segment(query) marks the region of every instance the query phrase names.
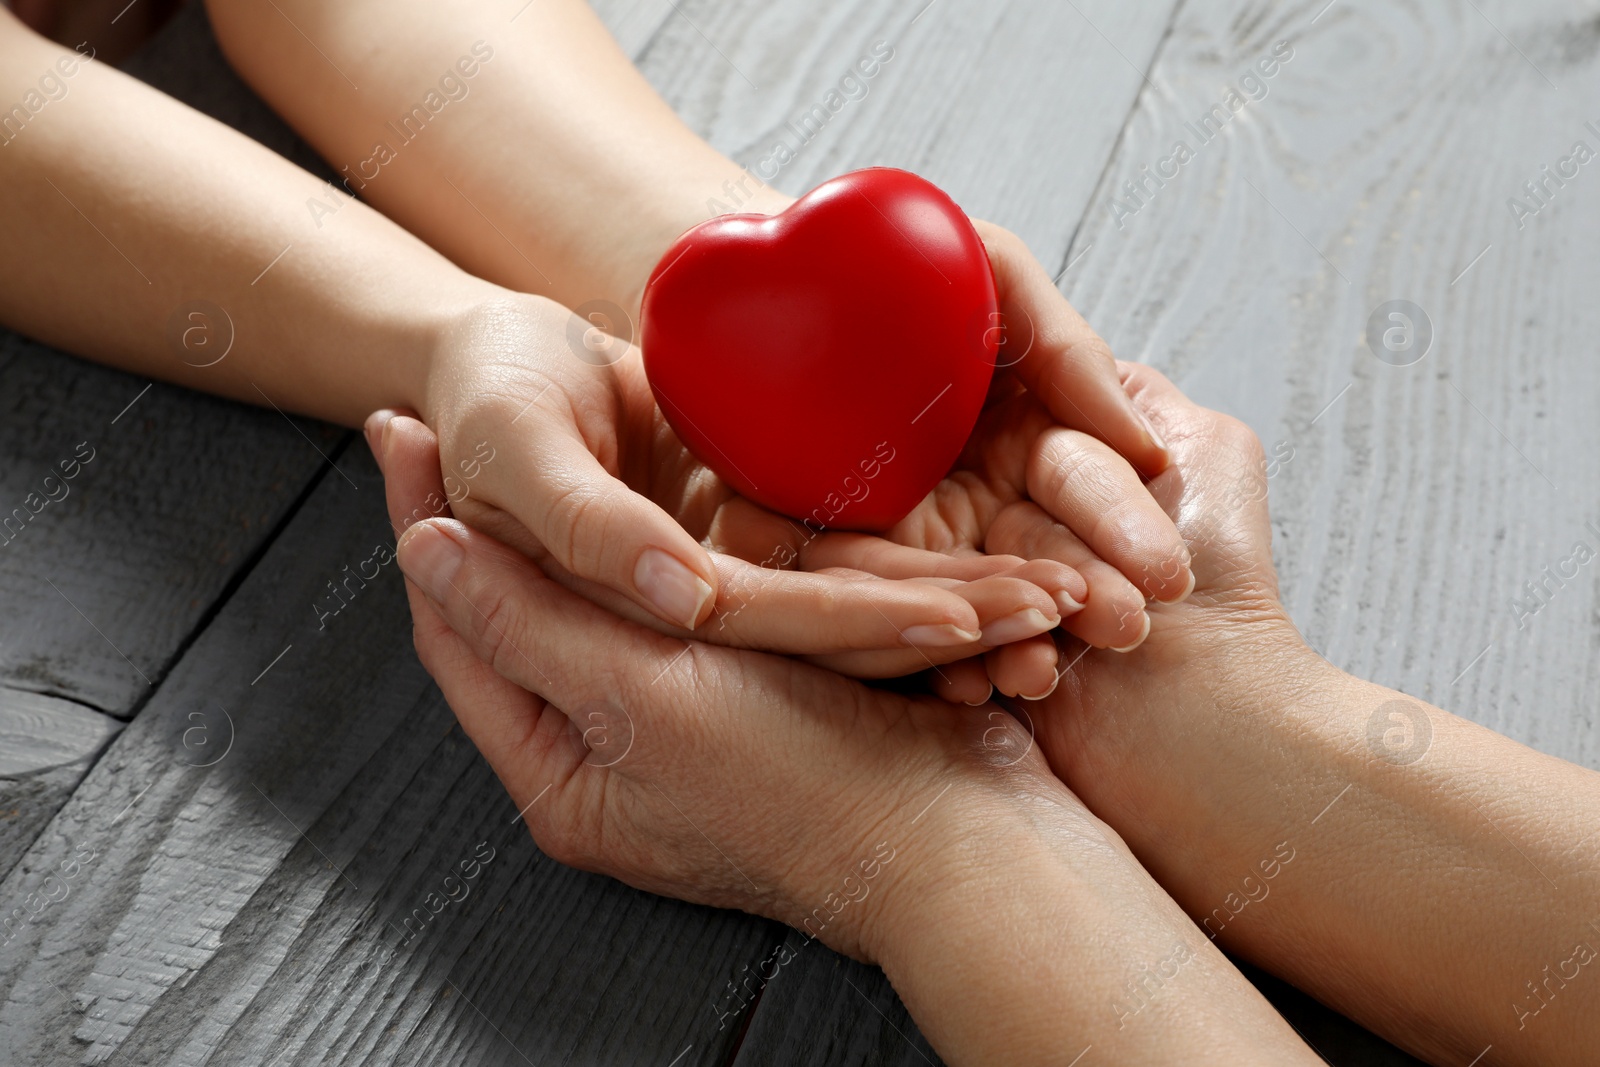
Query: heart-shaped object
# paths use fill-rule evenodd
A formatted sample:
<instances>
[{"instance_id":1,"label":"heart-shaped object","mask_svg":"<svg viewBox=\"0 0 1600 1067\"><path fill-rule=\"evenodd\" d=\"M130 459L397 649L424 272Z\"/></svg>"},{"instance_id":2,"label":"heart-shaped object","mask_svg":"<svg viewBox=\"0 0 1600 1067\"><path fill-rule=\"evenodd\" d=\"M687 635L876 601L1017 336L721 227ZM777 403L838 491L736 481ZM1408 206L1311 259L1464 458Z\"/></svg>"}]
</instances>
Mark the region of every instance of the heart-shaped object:
<instances>
[{"instance_id":1,"label":"heart-shaped object","mask_svg":"<svg viewBox=\"0 0 1600 1067\"><path fill-rule=\"evenodd\" d=\"M936 186L906 171L876 167L834 178L777 215L725 215L700 224L680 237L653 270L643 297L640 337L646 373L663 414L690 451L743 495L814 527L883 531L910 512L951 468L973 430L992 378L999 334L995 283L986 250L966 215Z\"/></svg>"}]
</instances>

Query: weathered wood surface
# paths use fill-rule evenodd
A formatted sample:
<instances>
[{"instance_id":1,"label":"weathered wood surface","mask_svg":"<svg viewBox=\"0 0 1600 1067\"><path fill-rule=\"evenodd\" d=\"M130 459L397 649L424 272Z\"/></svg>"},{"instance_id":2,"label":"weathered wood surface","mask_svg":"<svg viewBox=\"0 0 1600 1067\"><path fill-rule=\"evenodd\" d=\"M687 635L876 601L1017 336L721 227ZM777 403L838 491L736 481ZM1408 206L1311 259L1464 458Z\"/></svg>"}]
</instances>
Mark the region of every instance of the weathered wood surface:
<instances>
[{"instance_id":1,"label":"weathered wood surface","mask_svg":"<svg viewBox=\"0 0 1600 1067\"><path fill-rule=\"evenodd\" d=\"M0 686L59 696L123 718L132 713L160 679L195 628L324 464L303 431L328 448L330 436L306 424L298 431L278 415L186 392L90 365L10 333L0 337L0 523L10 520L0 533L0 597L11 615L0 648Z\"/></svg>"},{"instance_id":2,"label":"weathered wood surface","mask_svg":"<svg viewBox=\"0 0 1600 1067\"><path fill-rule=\"evenodd\" d=\"M1284 598L1309 640L1344 669L1420 696L1561 757L1600 768L1595 706L1600 668L1599 572L1588 566L1556 587L1521 629L1513 603L1584 541L1600 549L1587 523L1600 519L1600 381L1593 356L1600 325L1592 264L1600 226L1600 166L1583 166L1521 230L1507 203L1581 141L1600 152L1595 92L1600 88L1600 26L1584 6L1567 2L1382 4L1341 0L1312 22L1327 1L1264 6L1243 0L1186 3L1130 124L1072 253L1083 257L1066 279L1069 295L1124 355L1159 365L1199 401L1241 415L1286 459L1269 482ZM1140 165L1167 155L1190 123L1279 38L1296 49L1269 88L1119 228L1112 199ZM1380 363L1363 339L1370 314L1389 300L1412 300L1432 319L1433 349L1410 367Z\"/></svg>"},{"instance_id":3,"label":"weathered wood surface","mask_svg":"<svg viewBox=\"0 0 1600 1067\"><path fill-rule=\"evenodd\" d=\"M48 696L0 688L0 864L7 870L25 851L63 803L108 743L117 735L123 725L118 720L76 704Z\"/></svg>"},{"instance_id":4,"label":"weathered wood surface","mask_svg":"<svg viewBox=\"0 0 1600 1067\"><path fill-rule=\"evenodd\" d=\"M316 477L340 435L328 427L202 396L125 374L77 360L8 331L0 330L0 507L14 523L0 528L0 597L9 605L27 605L25 625L8 626L0 651L0 686L56 695L126 718L144 701L203 618ZM303 165L317 166L314 156L263 103L237 83L204 29L204 17L196 4L175 27L127 65L129 72L249 134Z\"/></svg>"},{"instance_id":5,"label":"weathered wood surface","mask_svg":"<svg viewBox=\"0 0 1600 1067\"><path fill-rule=\"evenodd\" d=\"M4 904L48 900L0 951L0 1061L69 1063L438 1062L508 1063L562 1061L636 1063L722 1063L738 1030L722 1026L711 1007L725 983L768 951L776 928L750 916L683 905L559 866L536 852L511 802L458 727L412 653L402 584L391 562L322 626L313 604L327 599L327 585L391 542L376 468L360 453L340 460L360 488L327 478L0 888Z\"/></svg>"},{"instance_id":6,"label":"weathered wood surface","mask_svg":"<svg viewBox=\"0 0 1600 1067\"><path fill-rule=\"evenodd\" d=\"M1556 753L1594 766L1595 579L1568 580L1519 632L1509 599L1569 554L1597 500L1587 259L1600 216L1587 168L1518 232L1502 201L1585 134L1597 36L1567 5L1316 3L1088 3L783 4L607 0L600 8L668 100L721 148L755 168L783 129L880 40L895 57L774 180L796 193L829 173L877 162L913 167L945 185L967 209L1018 230L1122 355L1160 365L1199 400L1244 416L1289 458L1271 481L1285 594L1310 639L1344 667L1418 693ZM811 945L764 989L741 1040L715 1016L724 989L789 934L769 922L672 903L555 866L532 849L501 792L416 665L392 566L321 631L311 607L326 581L388 539L377 477L359 447L335 457L361 490L333 475L281 418L157 387L171 406L113 479L98 456L58 508L53 558L106 545L89 517L70 527L67 506L113 484L122 526L110 566L79 560L75 573L100 579L99 604L138 606L154 691L0 887L0 915L40 907L0 949L0 1061L78 1063L331 1062L936 1063L880 973ZM189 14L142 73L304 162L305 149L227 82ZM1112 204L1262 52L1286 37L1296 50L1268 88L1119 227ZM1432 352L1410 368L1379 364L1359 339L1372 308L1393 298L1422 304L1437 330ZM1332 1063L1405 1063L1332 1014L1263 978L1261 984ZM29 391L106 406L113 375L9 341L0 376L27 357ZM47 417L3 387L0 487L22 466L53 464ZM140 698L105 650L78 656L65 696L127 715ZM116 726L50 718L74 780ZM434 902L480 841L496 855L409 940L404 918ZM171 535L129 545L129 524L187 523L187 571L173 565ZM0 663L35 624L32 606L6 619ZM219 564L197 562L196 543L218 546ZM0 557L0 584L28 574ZM3 586L9 605L38 590Z\"/></svg>"}]
</instances>

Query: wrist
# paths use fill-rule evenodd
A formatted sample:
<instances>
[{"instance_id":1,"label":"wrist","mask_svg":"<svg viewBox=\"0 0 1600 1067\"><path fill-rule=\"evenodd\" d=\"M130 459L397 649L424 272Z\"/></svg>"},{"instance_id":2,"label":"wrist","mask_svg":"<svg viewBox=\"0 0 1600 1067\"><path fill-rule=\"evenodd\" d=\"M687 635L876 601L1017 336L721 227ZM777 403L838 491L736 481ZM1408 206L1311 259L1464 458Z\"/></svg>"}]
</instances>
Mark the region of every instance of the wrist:
<instances>
[{"instance_id":1,"label":"wrist","mask_svg":"<svg viewBox=\"0 0 1600 1067\"><path fill-rule=\"evenodd\" d=\"M614 294L632 321L637 322L645 284L665 253L686 231L714 217L725 214L778 214L796 199L765 183L757 174L718 156L714 164L703 173L679 181L669 191L659 184L652 190L649 206L639 205L630 241L613 256L610 282L605 288Z\"/></svg>"},{"instance_id":2,"label":"wrist","mask_svg":"<svg viewBox=\"0 0 1600 1067\"><path fill-rule=\"evenodd\" d=\"M1247 1065L1319 1062L1151 879L1111 828L1092 815L1074 795L1053 780L961 797L930 836L944 843L904 868L905 879L873 934L872 954L944 1060L954 1067L975 1063L1056 1064L1071 1061L1092 1044L1130 1062ZM1210 1050L1197 1053L1192 1040L1196 1032L1211 1033Z\"/></svg>"},{"instance_id":3,"label":"wrist","mask_svg":"<svg viewBox=\"0 0 1600 1067\"><path fill-rule=\"evenodd\" d=\"M435 432L444 435L462 397L482 391L482 379L497 364L522 368L540 353L552 352L565 343L571 311L547 297L515 291L485 283L475 295L442 319L429 338L410 405Z\"/></svg>"}]
</instances>

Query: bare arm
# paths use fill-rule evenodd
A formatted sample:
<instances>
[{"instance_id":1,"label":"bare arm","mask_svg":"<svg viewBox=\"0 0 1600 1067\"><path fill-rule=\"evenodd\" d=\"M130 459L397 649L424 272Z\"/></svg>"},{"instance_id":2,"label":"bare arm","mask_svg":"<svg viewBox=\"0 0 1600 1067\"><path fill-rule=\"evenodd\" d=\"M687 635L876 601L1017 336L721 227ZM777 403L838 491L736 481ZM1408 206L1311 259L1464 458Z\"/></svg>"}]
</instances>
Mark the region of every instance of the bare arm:
<instances>
[{"instance_id":1,"label":"bare arm","mask_svg":"<svg viewBox=\"0 0 1600 1067\"><path fill-rule=\"evenodd\" d=\"M1132 376L1137 396L1174 446L1178 471L1151 486L1178 513L1196 556L1197 590L1188 603L1152 608L1152 635L1138 654L1121 660L1091 654L1041 713L1041 743L1059 774L1113 827L1209 936L1414 1052L1439 1064L1590 1064L1600 1043L1600 774L1528 748L1415 698L1345 675L1308 649L1282 612L1272 568L1258 442L1240 423L1193 406L1159 375L1140 367Z\"/></svg>"},{"instance_id":2,"label":"bare arm","mask_svg":"<svg viewBox=\"0 0 1600 1067\"><path fill-rule=\"evenodd\" d=\"M498 294L495 287L469 276L378 214L238 133L132 79L37 36L0 9L0 100L14 105L0 119L0 249L0 318L13 327L63 348L167 381L356 425L376 406L419 403L428 354L447 325L467 309ZM233 343L222 362L207 365L230 335Z\"/></svg>"},{"instance_id":3,"label":"bare arm","mask_svg":"<svg viewBox=\"0 0 1600 1067\"><path fill-rule=\"evenodd\" d=\"M708 199L730 200L724 182L742 183L747 210L780 209L787 199L766 189L688 129L640 75L584 0L541 0L530 10L521 0L418 2L283 0L208 0L208 11L229 59L247 80L338 170L349 187L472 272L518 290L545 294L572 308L602 298L635 311L647 273L677 234L709 216Z\"/></svg>"}]
</instances>

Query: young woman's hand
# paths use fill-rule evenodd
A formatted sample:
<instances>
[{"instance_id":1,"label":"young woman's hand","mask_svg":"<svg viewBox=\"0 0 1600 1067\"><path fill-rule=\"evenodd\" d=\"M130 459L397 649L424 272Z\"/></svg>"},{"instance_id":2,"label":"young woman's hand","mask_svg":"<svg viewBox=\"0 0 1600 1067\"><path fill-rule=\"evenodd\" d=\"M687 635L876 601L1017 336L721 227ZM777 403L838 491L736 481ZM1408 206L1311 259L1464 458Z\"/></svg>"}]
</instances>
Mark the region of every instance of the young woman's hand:
<instances>
[{"instance_id":1,"label":"young woman's hand","mask_svg":"<svg viewBox=\"0 0 1600 1067\"><path fill-rule=\"evenodd\" d=\"M767 567L705 549L700 542L711 530L737 530L754 509L686 451L658 412L637 350L546 299L529 296L490 302L469 312L445 335L430 364L422 415L438 436L446 496L458 518L523 551L554 579L618 614L678 634L691 633L719 644L809 655L851 655L833 664L859 675L902 675L995 645L1047 632L1060 622L1062 607L1087 589L1083 579L1067 564L975 557L943 568L935 581L909 583L820 565L811 573Z\"/></svg>"}]
</instances>

